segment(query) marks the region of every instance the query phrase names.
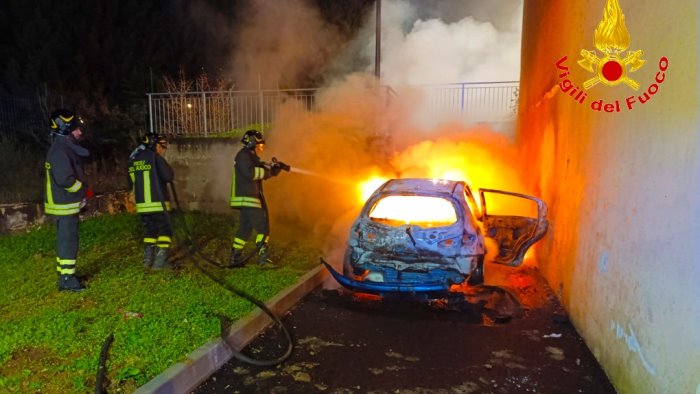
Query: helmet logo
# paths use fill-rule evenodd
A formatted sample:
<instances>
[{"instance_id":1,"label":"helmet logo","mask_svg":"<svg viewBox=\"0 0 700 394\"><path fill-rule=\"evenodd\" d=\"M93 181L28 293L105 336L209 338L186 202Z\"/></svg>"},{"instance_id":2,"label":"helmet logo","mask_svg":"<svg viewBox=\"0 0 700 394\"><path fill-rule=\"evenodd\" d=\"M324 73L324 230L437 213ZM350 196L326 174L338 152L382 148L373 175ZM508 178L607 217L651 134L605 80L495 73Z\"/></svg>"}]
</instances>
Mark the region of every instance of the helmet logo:
<instances>
[{"instance_id":1,"label":"helmet logo","mask_svg":"<svg viewBox=\"0 0 700 394\"><path fill-rule=\"evenodd\" d=\"M155 133L146 133L142 138L141 143L145 146L150 149L155 149L158 144L164 145L168 142L165 137L159 134Z\"/></svg>"},{"instance_id":2,"label":"helmet logo","mask_svg":"<svg viewBox=\"0 0 700 394\"><path fill-rule=\"evenodd\" d=\"M66 109L58 109L51 114L50 119L50 129L54 132L58 134L64 135L68 135L81 126L82 122L81 118L71 111Z\"/></svg>"},{"instance_id":3,"label":"helmet logo","mask_svg":"<svg viewBox=\"0 0 700 394\"><path fill-rule=\"evenodd\" d=\"M264 138L261 132L256 130L249 130L244 133L241 142L249 149L253 149L256 145L260 144L264 144L265 142Z\"/></svg>"}]
</instances>

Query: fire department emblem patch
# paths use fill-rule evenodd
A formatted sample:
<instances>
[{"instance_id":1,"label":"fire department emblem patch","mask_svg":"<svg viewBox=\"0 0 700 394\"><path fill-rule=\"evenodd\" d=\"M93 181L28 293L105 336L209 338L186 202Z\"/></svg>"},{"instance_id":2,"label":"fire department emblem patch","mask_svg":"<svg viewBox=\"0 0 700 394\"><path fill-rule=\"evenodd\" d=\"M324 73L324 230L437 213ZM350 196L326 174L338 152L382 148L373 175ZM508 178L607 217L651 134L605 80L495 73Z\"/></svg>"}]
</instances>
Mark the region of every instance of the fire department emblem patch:
<instances>
[{"instance_id":1,"label":"fire department emblem patch","mask_svg":"<svg viewBox=\"0 0 700 394\"><path fill-rule=\"evenodd\" d=\"M595 30L594 41L595 48L601 53L600 58L595 50L582 49L580 53L581 58L577 63L585 70L596 75L583 82L583 87L586 91L599 83L609 86L615 86L622 83L635 90L639 89L640 84L628 75L643 67L646 61L641 58L645 53L641 50L628 51L630 44L630 34L625 25L625 18L618 0L607 0L602 19Z\"/></svg>"}]
</instances>

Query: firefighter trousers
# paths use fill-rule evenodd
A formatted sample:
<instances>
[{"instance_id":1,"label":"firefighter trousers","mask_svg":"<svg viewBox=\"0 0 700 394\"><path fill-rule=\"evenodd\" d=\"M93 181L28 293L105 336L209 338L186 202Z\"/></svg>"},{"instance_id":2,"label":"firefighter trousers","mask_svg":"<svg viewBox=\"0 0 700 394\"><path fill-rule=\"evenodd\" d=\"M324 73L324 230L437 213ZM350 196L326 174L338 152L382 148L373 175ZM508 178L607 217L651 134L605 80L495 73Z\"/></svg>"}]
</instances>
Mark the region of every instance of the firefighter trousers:
<instances>
[{"instance_id":1,"label":"firefighter trousers","mask_svg":"<svg viewBox=\"0 0 700 394\"><path fill-rule=\"evenodd\" d=\"M266 243L269 236L269 228L266 211L264 209L256 208L239 208L239 224L236 235L236 240L245 241L251 236L253 230L257 232L256 242L262 241L262 242Z\"/></svg>"},{"instance_id":2,"label":"firefighter trousers","mask_svg":"<svg viewBox=\"0 0 700 394\"><path fill-rule=\"evenodd\" d=\"M78 251L79 241L79 217L77 213L73 215L59 216L56 219L57 238L56 239L57 271L62 275L71 275L75 274L75 268Z\"/></svg>"},{"instance_id":3,"label":"firefighter trousers","mask_svg":"<svg viewBox=\"0 0 700 394\"><path fill-rule=\"evenodd\" d=\"M170 246L172 235L172 231L165 213L163 212L152 213L140 214L141 221L145 230L144 243L149 244L156 244L162 248L166 248Z\"/></svg>"}]
</instances>

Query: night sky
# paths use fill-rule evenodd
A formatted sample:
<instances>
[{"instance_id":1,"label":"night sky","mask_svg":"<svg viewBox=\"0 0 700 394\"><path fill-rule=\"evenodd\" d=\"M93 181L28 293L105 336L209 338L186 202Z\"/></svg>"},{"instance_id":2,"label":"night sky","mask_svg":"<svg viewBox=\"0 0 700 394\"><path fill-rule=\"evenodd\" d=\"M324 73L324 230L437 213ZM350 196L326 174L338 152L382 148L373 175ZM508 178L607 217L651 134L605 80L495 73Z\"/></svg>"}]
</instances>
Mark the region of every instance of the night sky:
<instances>
[{"instance_id":1,"label":"night sky","mask_svg":"<svg viewBox=\"0 0 700 394\"><path fill-rule=\"evenodd\" d=\"M161 1L120 0L116 1L103 0L72 2L49 0L4 0L0 6L0 33L3 38L0 45L5 58L0 67L0 93L32 92L39 87L69 95L77 94L92 100L127 106L132 98L140 98L152 88L158 91L163 76L177 76L181 68L189 79L206 72L211 79L220 78L229 83L235 83L227 73L233 61L231 54L235 51L237 27L248 22L251 9L248 1L181 0ZM315 0L306 2L318 10L324 21L337 27L344 37L350 37L361 24L363 15L374 6L371 0Z\"/></svg>"}]
</instances>

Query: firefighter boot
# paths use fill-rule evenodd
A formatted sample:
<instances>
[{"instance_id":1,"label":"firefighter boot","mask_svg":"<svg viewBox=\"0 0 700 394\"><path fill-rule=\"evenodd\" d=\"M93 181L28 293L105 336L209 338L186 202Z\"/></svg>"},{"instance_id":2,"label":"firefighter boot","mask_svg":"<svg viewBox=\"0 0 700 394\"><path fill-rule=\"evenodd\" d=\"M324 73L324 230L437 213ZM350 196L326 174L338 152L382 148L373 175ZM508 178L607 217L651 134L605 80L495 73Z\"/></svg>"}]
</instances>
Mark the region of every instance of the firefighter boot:
<instances>
[{"instance_id":1,"label":"firefighter boot","mask_svg":"<svg viewBox=\"0 0 700 394\"><path fill-rule=\"evenodd\" d=\"M242 267L246 264L245 263L242 259L242 250L240 249L234 249L236 248L232 249L230 258L229 263L225 268L237 268Z\"/></svg>"},{"instance_id":2,"label":"firefighter boot","mask_svg":"<svg viewBox=\"0 0 700 394\"><path fill-rule=\"evenodd\" d=\"M162 248L156 247L157 250L155 255L154 262L151 268L154 270L173 270L174 268L167 260L168 252L168 248Z\"/></svg>"},{"instance_id":3,"label":"firefighter boot","mask_svg":"<svg viewBox=\"0 0 700 394\"><path fill-rule=\"evenodd\" d=\"M83 286L75 275L60 275L58 281L58 291L68 291L79 292L87 289Z\"/></svg>"},{"instance_id":4,"label":"firefighter boot","mask_svg":"<svg viewBox=\"0 0 700 394\"><path fill-rule=\"evenodd\" d=\"M258 258L258 264L260 265L264 265L272 262L269 255L269 250L266 243L261 245L259 245Z\"/></svg>"},{"instance_id":5,"label":"firefighter boot","mask_svg":"<svg viewBox=\"0 0 700 394\"><path fill-rule=\"evenodd\" d=\"M145 268L151 268L154 262L155 255L157 251L157 246L153 244L146 244L144 248L144 258L143 263Z\"/></svg>"}]
</instances>

